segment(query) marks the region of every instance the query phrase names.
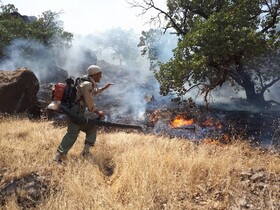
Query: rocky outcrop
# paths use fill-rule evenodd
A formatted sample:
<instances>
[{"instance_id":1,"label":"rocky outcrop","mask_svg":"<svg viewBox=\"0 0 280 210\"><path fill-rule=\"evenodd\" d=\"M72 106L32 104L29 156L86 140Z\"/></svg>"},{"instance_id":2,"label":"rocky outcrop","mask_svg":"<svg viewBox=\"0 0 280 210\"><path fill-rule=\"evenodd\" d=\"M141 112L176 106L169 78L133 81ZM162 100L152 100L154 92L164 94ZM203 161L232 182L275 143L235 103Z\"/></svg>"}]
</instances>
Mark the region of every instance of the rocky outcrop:
<instances>
[{"instance_id":1,"label":"rocky outcrop","mask_svg":"<svg viewBox=\"0 0 280 210\"><path fill-rule=\"evenodd\" d=\"M9 14L15 18L18 18L23 20L23 21L27 23L32 22L37 20L38 19L34 16L30 16L22 15L16 11L13 12Z\"/></svg>"},{"instance_id":2,"label":"rocky outcrop","mask_svg":"<svg viewBox=\"0 0 280 210\"><path fill-rule=\"evenodd\" d=\"M41 85L42 84L54 83L63 82L68 78L68 72L66 70L54 65L52 66L50 66L47 71L43 72L40 72L39 77Z\"/></svg>"},{"instance_id":3,"label":"rocky outcrop","mask_svg":"<svg viewBox=\"0 0 280 210\"><path fill-rule=\"evenodd\" d=\"M0 106L0 112L13 113L22 113L26 111L32 111L36 105L37 101L36 96L39 90L39 82L37 78L33 72L25 67L23 67L13 71L6 71L0 70L0 99L1 97Z\"/></svg>"}]
</instances>

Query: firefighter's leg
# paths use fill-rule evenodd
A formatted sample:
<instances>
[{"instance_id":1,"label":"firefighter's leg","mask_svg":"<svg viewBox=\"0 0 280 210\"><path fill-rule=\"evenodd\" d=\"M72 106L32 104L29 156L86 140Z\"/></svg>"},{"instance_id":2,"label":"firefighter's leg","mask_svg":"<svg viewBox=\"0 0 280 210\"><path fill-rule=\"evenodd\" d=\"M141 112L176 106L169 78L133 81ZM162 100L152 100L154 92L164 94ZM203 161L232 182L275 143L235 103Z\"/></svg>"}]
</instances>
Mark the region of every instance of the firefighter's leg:
<instances>
[{"instance_id":1,"label":"firefighter's leg","mask_svg":"<svg viewBox=\"0 0 280 210\"><path fill-rule=\"evenodd\" d=\"M78 125L74 123L68 119L68 127L67 132L63 138L60 145L59 146L57 150L62 154L67 154L76 141L77 140L80 129L79 125Z\"/></svg>"},{"instance_id":2,"label":"firefighter's leg","mask_svg":"<svg viewBox=\"0 0 280 210\"><path fill-rule=\"evenodd\" d=\"M96 126L92 127L94 128L88 129L85 131L86 135L86 137L84 147L81 154L82 156L86 156L89 155L90 151L90 148L94 146L96 140L97 134L97 128Z\"/></svg>"}]
</instances>

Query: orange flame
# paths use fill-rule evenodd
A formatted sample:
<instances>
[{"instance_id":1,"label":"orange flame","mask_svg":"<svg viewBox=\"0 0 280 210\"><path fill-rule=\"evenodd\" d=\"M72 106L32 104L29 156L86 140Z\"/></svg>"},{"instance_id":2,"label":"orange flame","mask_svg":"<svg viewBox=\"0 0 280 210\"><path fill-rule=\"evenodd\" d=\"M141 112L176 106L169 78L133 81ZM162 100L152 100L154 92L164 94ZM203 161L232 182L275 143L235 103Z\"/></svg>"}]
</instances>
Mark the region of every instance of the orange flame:
<instances>
[{"instance_id":1,"label":"orange flame","mask_svg":"<svg viewBox=\"0 0 280 210\"><path fill-rule=\"evenodd\" d=\"M215 139L211 138L207 138L203 140L203 143L212 144L218 145L222 146L230 143L230 139L228 135L226 134L222 134L220 138Z\"/></svg>"},{"instance_id":2,"label":"orange flame","mask_svg":"<svg viewBox=\"0 0 280 210\"><path fill-rule=\"evenodd\" d=\"M190 125L194 123L194 119L187 120L185 119L181 116L176 116L170 126L172 128L180 127Z\"/></svg>"},{"instance_id":3,"label":"orange flame","mask_svg":"<svg viewBox=\"0 0 280 210\"><path fill-rule=\"evenodd\" d=\"M210 118L209 118L204 122L201 124L207 127L216 127L217 129L221 129L222 128L222 124L221 126L220 122L217 122Z\"/></svg>"},{"instance_id":4,"label":"orange flame","mask_svg":"<svg viewBox=\"0 0 280 210\"><path fill-rule=\"evenodd\" d=\"M218 139L206 138L207 139L203 139L203 143L212 144L217 145L221 145L221 143Z\"/></svg>"}]
</instances>

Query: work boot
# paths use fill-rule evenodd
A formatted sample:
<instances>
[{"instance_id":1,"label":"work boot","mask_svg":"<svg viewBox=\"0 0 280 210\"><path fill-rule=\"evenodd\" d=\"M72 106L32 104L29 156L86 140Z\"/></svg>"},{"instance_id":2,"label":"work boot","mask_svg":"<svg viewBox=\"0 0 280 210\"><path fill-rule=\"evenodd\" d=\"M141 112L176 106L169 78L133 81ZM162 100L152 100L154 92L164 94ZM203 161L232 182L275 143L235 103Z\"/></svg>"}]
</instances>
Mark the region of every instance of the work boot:
<instances>
[{"instance_id":1,"label":"work boot","mask_svg":"<svg viewBox=\"0 0 280 210\"><path fill-rule=\"evenodd\" d=\"M81 156L84 157L84 158L89 156L90 155L90 151L91 145L87 144L84 144L84 147L81 153Z\"/></svg>"},{"instance_id":2,"label":"work boot","mask_svg":"<svg viewBox=\"0 0 280 210\"><path fill-rule=\"evenodd\" d=\"M61 153L57 151L54 157L53 156L53 161L54 161L61 164L62 162L66 157L66 155Z\"/></svg>"}]
</instances>

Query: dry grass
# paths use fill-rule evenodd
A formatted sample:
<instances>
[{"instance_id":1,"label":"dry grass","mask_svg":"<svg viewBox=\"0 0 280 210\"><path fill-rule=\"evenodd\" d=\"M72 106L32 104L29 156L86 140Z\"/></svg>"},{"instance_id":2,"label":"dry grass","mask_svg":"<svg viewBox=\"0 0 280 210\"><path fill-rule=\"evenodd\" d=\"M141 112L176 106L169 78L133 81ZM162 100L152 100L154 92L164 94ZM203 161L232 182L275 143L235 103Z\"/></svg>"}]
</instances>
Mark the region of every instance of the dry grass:
<instances>
[{"instance_id":1,"label":"dry grass","mask_svg":"<svg viewBox=\"0 0 280 210\"><path fill-rule=\"evenodd\" d=\"M79 139L70 151L67 158L65 166L58 166L51 160L59 143L67 128L54 128L50 122L42 121L32 122L25 118L6 118L0 122L0 189L10 181L34 172L48 179L48 193L45 193L44 198L36 201L35 209L97 209L135 210L140 209L248 209L280 209L280 158L277 152L252 148L247 143L235 141L229 145L218 145L203 143L197 144L184 140L143 134L119 132L111 133L100 132L95 146L92 151L93 156L86 160L82 159L79 155L83 145L84 134L80 134ZM5 202L0 203L0 209L20 209L22 205L18 199L17 193L5 197Z\"/></svg>"}]
</instances>

